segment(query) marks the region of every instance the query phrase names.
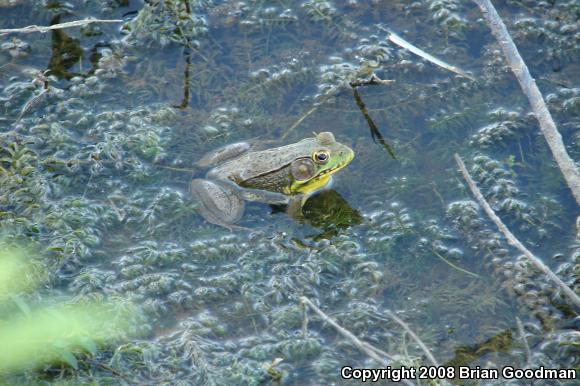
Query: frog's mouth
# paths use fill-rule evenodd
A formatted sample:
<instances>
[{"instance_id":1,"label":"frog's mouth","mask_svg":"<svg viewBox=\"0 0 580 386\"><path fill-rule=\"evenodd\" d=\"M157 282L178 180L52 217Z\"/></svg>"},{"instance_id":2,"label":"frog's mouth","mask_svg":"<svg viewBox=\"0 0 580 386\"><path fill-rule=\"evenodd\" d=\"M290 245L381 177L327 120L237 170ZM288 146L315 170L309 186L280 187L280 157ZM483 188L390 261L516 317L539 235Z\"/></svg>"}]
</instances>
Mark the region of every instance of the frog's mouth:
<instances>
[{"instance_id":1,"label":"frog's mouth","mask_svg":"<svg viewBox=\"0 0 580 386\"><path fill-rule=\"evenodd\" d=\"M334 167L323 171L318 174L314 179L317 180L324 178L325 178L325 176L332 174L346 166L346 163L342 163L344 164L340 164Z\"/></svg>"},{"instance_id":2,"label":"frog's mouth","mask_svg":"<svg viewBox=\"0 0 580 386\"><path fill-rule=\"evenodd\" d=\"M347 158L344 162L342 162L331 168L325 170L321 172L315 177L312 179L318 180L326 177L327 176L332 174L343 168L351 162L354 157L353 153L351 156Z\"/></svg>"}]
</instances>

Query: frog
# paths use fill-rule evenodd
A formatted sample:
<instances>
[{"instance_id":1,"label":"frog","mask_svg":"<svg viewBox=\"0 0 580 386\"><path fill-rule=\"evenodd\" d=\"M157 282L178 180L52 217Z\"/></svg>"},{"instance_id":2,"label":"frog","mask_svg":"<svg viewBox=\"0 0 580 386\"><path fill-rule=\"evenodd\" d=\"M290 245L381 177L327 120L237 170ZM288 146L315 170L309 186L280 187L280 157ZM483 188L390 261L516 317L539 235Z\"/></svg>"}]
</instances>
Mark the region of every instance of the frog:
<instances>
[{"instance_id":1,"label":"frog","mask_svg":"<svg viewBox=\"0 0 580 386\"><path fill-rule=\"evenodd\" d=\"M205 155L194 165L198 168L209 168L204 178L194 178L190 184L190 194L197 203L197 212L208 222L232 230L241 219L245 210L245 202L260 202L272 205L286 206L286 211L291 217L298 218L302 217L302 208L307 199L313 194L330 186L334 174L349 164L354 159L354 151L348 146L337 141L333 133L328 131L319 133L292 144L260 150L254 150L255 146L248 142L239 142L222 147Z\"/></svg>"}]
</instances>

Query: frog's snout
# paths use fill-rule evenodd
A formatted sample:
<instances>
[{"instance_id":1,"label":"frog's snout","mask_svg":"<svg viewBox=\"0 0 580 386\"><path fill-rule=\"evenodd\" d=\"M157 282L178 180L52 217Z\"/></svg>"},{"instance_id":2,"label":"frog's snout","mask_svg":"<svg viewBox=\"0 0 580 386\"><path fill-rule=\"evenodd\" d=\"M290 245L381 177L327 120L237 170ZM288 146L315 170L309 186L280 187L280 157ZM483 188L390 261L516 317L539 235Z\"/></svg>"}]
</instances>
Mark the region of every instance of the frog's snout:
<instances>
[{"instance_id":1,"label":"frog's snout","mask_svg":"<svg viewBox=\"0 0 580 386\"><path fill-rule=\"evenodd\" d=\"M346 161L345 164L347 164L351 162L353 160L354 156L354 151L351 149L345 149L339 151L339 156L340 158L345 160Z\"/></svg>"}]
</instances>

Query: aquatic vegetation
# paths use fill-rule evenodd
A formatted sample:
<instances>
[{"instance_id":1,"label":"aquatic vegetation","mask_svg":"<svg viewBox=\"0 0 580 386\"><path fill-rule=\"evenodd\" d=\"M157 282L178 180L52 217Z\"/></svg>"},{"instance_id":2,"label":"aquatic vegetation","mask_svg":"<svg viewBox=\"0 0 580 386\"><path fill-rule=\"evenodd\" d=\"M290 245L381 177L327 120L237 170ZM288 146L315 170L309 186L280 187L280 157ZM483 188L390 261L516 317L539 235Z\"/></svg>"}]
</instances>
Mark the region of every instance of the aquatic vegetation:
<instances>
[{"instance_id":1,"label":"aquatic vegetation","mask_svg":"<svg viewBox=\"0 0 580 386\"><path fill-rule=\"evenodd\" d=\"M518 39L524 47L530 41L535 41L540 40L546 45L537 52L542 55L542 63L531 58L531 62L535 65L548 66L553 65L557 70L562 62L569 62L573 61L574 51L578 51L573 42L575 40L570 38L578 28L575 25L574 16L569 13L577 11L577 5L571 4L574 2L562 2L557 9L553 9L548 12L555 14L562 15L562 17L550 18L544 20L531 17L522 17L517 19L512 23L512 27L514 38Z\"/></svg>"},{"instance_id":2,"label":"aquatic vegetation","mask_svg":"<svg viewBox=\"0 0 580 386\"><path fill-rule=\"evenodd\" d=\"M38 244L40 259L48 268L43 296L72 294L77 302L121 298L119 309L136 307L129 332L140 337L95 350L90 343L69 348L49 372L26 370L14 379L35 383L60 378L76 384L270 384L335 384L341 367L348 363L361 367L377 366L315 315L309 315L307 335L303 334L304 315L299 298L304 295L360 338L390 353L394 365L418 366L428 363L421 349L388 315L392 311L412 327L442 363L502 365L502 361L558 368L578 366L574 313L558 292L494 231L464 187L451 158L460 151L487 200L522 241L547 258L547 262L568 285L577 287L578 244L572 205L523 96L518 92L502 55L471 6L454 0L420 2L304 1L159 1L140 3L104 0L96 2L34 2L1 9L7 26L46 25L57 15L62 22L87 16L126 19L122 28L107 24L68 29L65 35L0 36L0 228L7 240ZM228 232L203 223L188 192L189 182L203 173L193 165L206 151L237 140L291 142L330 129L357 153L351 167L335 178L332 188L308 199L302 222L294 222L276 208L250 203L243 221L249 232ZM522 1L503 3L501 11L543 93L573 157L580 154L575 56L577 1ZM386 27L435 56L471 72L478 82L450 74L387 40ZM374 142L351 83L396 160ZM369 82L375 76L395 82L388 85ZM24 304L35 304L34 296L24 295Z\"/></svg>"},{"instance_id":3,"label":"aquatic vegetation","mask_svg":"<svg viewBox=\"0 0 580 386\"><path fill-rule=\"evenodd\" d=\"M292 8L283 8L279 2L273 1L261 1L263 6L259 7L253 6L244 2L230 2L211 8L208 13L214 23L220 27L229 27L236 25L246 33L258 33L262 31L266 28L270 29L275 28L279 28L284 29L298 20L298 17Z\"/></svg>"},{"instance_id":4,"label":"aquatic vegetation","mask_svg":"<svg viewBox=\"0 0 580 386\"><path fill-rule=\"evenodd\" d=\"M312 70L301 61L296 59L292 59L282 67L275 65L269 68L262 68L252 72L249 75L249 81L246 90L242 89L240 96L242 101L248 98L253 98L269 104L275 102L278 106L283 103L287 92L291 92L293 88L304 83L311 78Z\"/></svg>"},{"instance_id":5,"label":"aquatic vegetation","mask_svg":"<svg viewBox=\"0 0 580 386\"><path fill-rule=\"evenodd\" d=\"M523 124L522 120L517 112L507 112L502 109L490 112L490 117L497 117L498 120L487 125L479 129L477 133L473 137L473 146L484 149L490 147L491 145L505 143L507 139L513 138L518 130L522 128Z\"/></svg>"},{"instance_id":6,"label":"aquatic vegetation","mask_svg":"<svg viewBox=\"0 0 580 386\"><path fill-rule=\"evenodd\" d=\"M385 63L394 64L394 57L398 56L396 50L390 45L386 39L376 35L372 35L367 38L364 38L359 41L359 46L357 46L356 51L358 53L365 59L369 61L373 61L377 63L377 67L379 63L387 64Z\"/></svg>"},{"instance_id":7,"label":"aquatic vegetation","mask_svg":"<svg viewBox=\"0 0 580 386\"><path fill-rule=\"evenodd\" d=\"M95 75L104 78L114 78L124 73L124 69L128 62L128 58L123 53L119 46L114 46L111 48L105 48L98 50L98 60L96 64L97 69L95 71ZM86 81L89 85L96 83L96 79L87 78Z\"/></svg>"},{"instance_id":8,"label":"aquatic vegetation","mask_svg":"<svg viewBox=\"0 0 580 386\"><path fill-rule=\"evenodd\" d=\"M577 114L579 110L580 106L580 89L576 88L563 88L558 88L555 92L546 96L546 100L550 107L550 108L554 109L563 113L568 113L572 115Z\"/></svg>"},{"instance_id":9,"label":"aquatic vegetation","mask_svg":"<svg viewBox=\"0 0 580 386\"><path fill-rule=\"evenodd\" d=\"M25 41L20 39L14 38L10 42L6 42L0 45L0 52L7 52L11 57L15 58L19 58L26 57L30 53L31 49L30 45Z\"/></svg>"},{"instance_id":10,"label":"aquatic vegetation","mask_svg":"<svg viewBox=\"0 0 580 386\"><path fill-rule=\"evenodd\" d=\"M486 156L481 155L473 158L474 163L471 172L478 182L480 187L484 188L484 195L489 202L494 206L495 210L511 214L519 221L517 225L519 228L533 232L542 237L546 237L551 232L556 232L560 227L557 223L548 217L554 218L561 209L560 204L552 198L544 196L540 198L540 203L531 205L524 200L515 180L516 174L513 170L508 170L505 164L492 159ZM551 216L546 215L551 212Z\"/></svg>"},{"instance_id":11,"label":"aquatic vegetation","mask_svg":"<svg viewBox=\"0 0 580 386\"><path fill-rule=\"evenodd\" d=\"M125 39L133 44L148 45L155 43L161 46L165 46L171 43L177 43L182 44L187 47L197 48L200 44L198 39L206 35L208 31L208 26L205 16L194 13L200 7L204 8L204 4L194 4L199 2L187 0L185 1L169 1L157 2L145 4L136 17L126 27L129 32Z\"/></svg>"},{"instance_id":12,"label":"aquatic vegetation","mask_svg":"<svg viewBox=\"0 0 580 386\"><path fill-rule=\"evenodd\" d=\"M201 129L206 135L216 137L229 137L234 128L241 126L249 126L253 123L251 119L243 119L242 114L237 107L219 107L210 113L205 124Z\"/></svg>"},{"instance_id":13,"label":"aquatic vegetation","mask_svg":"<svg viewBox=\"0 0 580 386\"><path fill-rule=\"evenodd\" d=\"M429 11L432 12L432 19L442 26L444 32L456 38L462 38L461 31L467 27L468 22L464 16L460 13L461 9L461 2L454 0L430 0L426 2L429 4Z\"/></svg>"}]
</instances>

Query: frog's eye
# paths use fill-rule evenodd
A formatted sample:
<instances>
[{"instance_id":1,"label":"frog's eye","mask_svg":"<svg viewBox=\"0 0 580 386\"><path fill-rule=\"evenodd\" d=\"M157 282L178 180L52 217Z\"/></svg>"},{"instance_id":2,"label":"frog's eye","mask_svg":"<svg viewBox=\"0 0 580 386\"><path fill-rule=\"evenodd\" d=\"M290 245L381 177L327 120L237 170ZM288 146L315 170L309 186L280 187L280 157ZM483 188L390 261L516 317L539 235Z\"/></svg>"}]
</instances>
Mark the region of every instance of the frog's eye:
<instances>
[{"instance_id":1,"label":"frog's eye","mask_svg":"<svg viewBox=\"0 0 580 386\"><path fill-rule=\"evenodd\" d=\"M322 150L314 152L312 157L315 162L319 164L326 164L330 158L330 153L326 150Z\"/></svg>"}]
</instances>

